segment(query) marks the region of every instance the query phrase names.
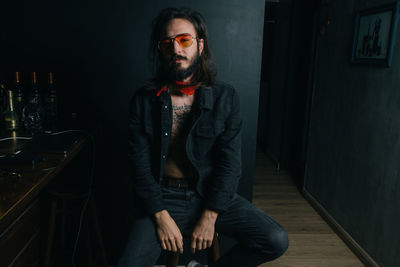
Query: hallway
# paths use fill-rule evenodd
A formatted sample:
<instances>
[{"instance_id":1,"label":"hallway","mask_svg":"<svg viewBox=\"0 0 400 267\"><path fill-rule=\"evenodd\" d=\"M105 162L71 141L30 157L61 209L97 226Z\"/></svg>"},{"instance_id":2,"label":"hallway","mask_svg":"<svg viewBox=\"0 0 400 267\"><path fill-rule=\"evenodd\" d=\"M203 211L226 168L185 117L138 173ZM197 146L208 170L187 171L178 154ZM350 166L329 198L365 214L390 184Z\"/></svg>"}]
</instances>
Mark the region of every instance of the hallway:
<instances>
[{"instance_id":1,"label":"hallway","mask_svg":"<svg viewBox=\"0 0 400 267\"><path fill-rule=\"evenodd\" d=\"M277 172L272 164L262 151L258 150L256 157L253 203L279 222L288 232L290 245L288 251L280 258L272 262L261 265L263 267L273 266L314 267L323 267L327 266L344 267L364 266L352 252L310 205L299 192L293 181L288 173L284 171Z\"/></svg>"}]
</instances>

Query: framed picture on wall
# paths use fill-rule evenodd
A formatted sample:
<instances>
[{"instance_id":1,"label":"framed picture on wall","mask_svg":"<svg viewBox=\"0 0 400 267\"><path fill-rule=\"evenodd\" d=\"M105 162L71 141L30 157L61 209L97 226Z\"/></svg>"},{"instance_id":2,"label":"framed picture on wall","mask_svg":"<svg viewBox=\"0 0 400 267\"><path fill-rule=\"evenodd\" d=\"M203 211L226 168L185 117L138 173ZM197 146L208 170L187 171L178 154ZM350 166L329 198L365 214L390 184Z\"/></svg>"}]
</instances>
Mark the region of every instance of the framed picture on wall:
<instances>
[{"instance_id":1,"label":"framed picture on wall","mask_svg":"<svg viewBox=\"0 0 400 267\"><path fill-rule=\"evenodd\" d=\"M356 14L355 26L353 44L352 57L351 61L354 63L370 63L382 65L389 67L391 66L395 38L399 12L400 2L394 2L394 3L386 5L368 9L357 11Z\"/></svg>"}]
</instances>

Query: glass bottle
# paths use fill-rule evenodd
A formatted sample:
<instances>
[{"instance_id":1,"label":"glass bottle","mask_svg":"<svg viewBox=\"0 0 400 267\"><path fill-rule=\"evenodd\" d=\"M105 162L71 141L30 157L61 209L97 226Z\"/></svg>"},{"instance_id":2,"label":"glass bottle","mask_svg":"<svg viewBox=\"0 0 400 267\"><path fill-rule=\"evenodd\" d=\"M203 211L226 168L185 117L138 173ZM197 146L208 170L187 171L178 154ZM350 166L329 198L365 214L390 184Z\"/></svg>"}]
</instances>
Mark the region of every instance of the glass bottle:
<instances>
[{"instance_id":1,"label":"glass bottle","mask_svg":"<svg viewBox=\"0 0 400 267\"><path fill-rule=\"evenodd\" d=\"M24 125L27 130L31 132L32 135L39 132L43 132L44 112L44 108L43 110L42 102L40 98L39 91L37 84L37 76L36 72L33 72L32 79L32 93L29 99L27 104L23 110L23 115Z\"/></svg>"},{"instance_id":2,"label":"glass bottle","mask_svg":"<svg viewBox=\"0 0 400 267\"><path fill-rule=\"evenodd\" d=\"M20 83L20 79L19 72L16 72L16 81L15 85L14 92L15 99L14 108L18 117L19 122L19 126L23 127L22 113L24 104L23 101L23 93L22 88Z\"/></svg>"},{"instance_id":3,"label":"glass bottle","mask_svg":"<svg viewBox=\"0 0 400 267\"><path fill-rule=\"evenodd\" d=\"M46 99L45 107L46 111L46 130L53 132L56 130L57 114L58 113L57 106L57 97L56 90L54 85L53 74L52 72L49 72L48 77L48 93Z\"/></svg>"},{"instance_id":4,"label":"glass bottle","mask_svg":"<svg viewBox=\"0 0 400 267\"><path fill-rule=\"evenodd\" d=\"M0 83L0 124L2 129L3 129L4 123L4 114L6 110L6 106L7 94L5 87L6 86L2 83Z\"/></svg>"},{"instance_id":5,"label":"glass bottle","mask_svg":"<svg viewBox=\"0 0 400 267\"><path fill-rule=\"evenodd\" d=\"M7 100L6 109L4 113L5 128L8 130L17 130L18 128L18 117L16 112L14 108L14 104L13 91L11 90L6 90L7 94ZM2 90L5 90L4 85L0 85L2 86Z\"/></svg>"}]
</instances>

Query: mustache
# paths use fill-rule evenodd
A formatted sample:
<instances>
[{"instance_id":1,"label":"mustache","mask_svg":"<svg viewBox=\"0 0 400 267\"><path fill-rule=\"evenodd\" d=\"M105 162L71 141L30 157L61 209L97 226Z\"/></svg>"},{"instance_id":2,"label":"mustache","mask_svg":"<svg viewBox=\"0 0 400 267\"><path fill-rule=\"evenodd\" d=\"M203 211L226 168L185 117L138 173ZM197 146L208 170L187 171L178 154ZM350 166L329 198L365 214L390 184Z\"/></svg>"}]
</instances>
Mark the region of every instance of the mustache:
<instances>
[{"instance_id":1,"label":"mustache","mask_svg":"<svg viewBox=\"0 0 400 267\"><path fill-rule=\"evenodd\" d=\"M173 61L177 60L178 59L183 60L187 60L187 58L186 57L175 54L175 55L172 56L170 60Z\"/></svg>"}]
</instances>

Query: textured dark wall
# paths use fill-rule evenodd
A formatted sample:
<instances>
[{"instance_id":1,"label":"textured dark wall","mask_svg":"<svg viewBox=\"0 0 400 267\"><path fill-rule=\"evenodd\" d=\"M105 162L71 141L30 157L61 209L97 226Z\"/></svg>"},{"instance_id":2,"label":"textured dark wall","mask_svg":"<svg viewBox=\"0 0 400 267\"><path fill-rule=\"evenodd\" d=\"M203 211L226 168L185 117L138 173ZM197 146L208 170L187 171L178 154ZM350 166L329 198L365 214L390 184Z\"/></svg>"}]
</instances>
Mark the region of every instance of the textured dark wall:
<instances>
[{"instance_id":1,"label":"textured dark wall","mask_svg":"<svg viewBox=\"0 0 400 267\"><path fill-rule=\"evenodd\" d=\"M181 0L157 1L52 1L46 0L38 2L32 1L22 4L16 1L2 1L0 22L4 28L0 33L1 56L2 60L0 68L6 80L12 79L12 72L18 70L25 74L25 85L29 84L29 72L38 70L40 80L45 81L46 71L52 70L56 72L56 84L59 94L61 114L65 120L70 120L72 111L78 114L77 123L84 127L90 127L94 133L98 144L97 159L96 194L106 240L106 246L113 259L117 255L121 245L121 230L126 219L130 199L127 178L127 116L129 99L137 88L143 85L150 76L147 55L151 22L161 8L172 6L186 6L196 9L202 13L208 23L212 47L218 67L218 79L231 84L236 88L240 96L243 121L243 176L238 191L251 200L253 181L261 58L264 6L264 0L252 1L226 0L218 1L185 1Z\"/></svg>"},{"instance_id":2,"label":"textured dark wall","mask_svg":"<svg viewBox=\"0 0 400 267\"><path fill-rule=\"evenodd\" d=\"M328 27L325 35L320 36L318 40L315 87L310 128L305 187L358 243L371 255L380 266L400 266L400 229L398 225L400 218L400 174L399 170L400 154L400 63L399 30L396 35L392 68L386 68L374 65L355 65L350 63L355 9L366 8L392 2L390 1L355 1L339 0L330 2L331 23Z\"/></svg>"}]
</instances>

